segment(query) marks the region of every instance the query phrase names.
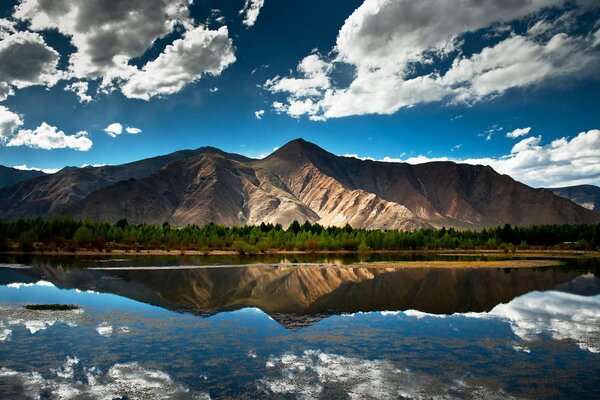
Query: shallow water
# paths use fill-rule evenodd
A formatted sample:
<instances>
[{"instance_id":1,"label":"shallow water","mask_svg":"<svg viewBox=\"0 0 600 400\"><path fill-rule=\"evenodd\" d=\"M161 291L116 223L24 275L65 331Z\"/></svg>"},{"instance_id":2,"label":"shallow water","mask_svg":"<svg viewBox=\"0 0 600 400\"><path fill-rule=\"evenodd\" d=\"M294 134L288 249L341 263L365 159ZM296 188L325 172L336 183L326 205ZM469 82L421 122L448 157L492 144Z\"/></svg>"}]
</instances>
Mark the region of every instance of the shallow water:
<instances>
[{"instance_id":1,"label":"shallow water","mask_svg":"<svg viewBox=\"0 0 600 400\"><path fill-rule=\"evenodd\" d=\"M94 260L44 258L0 260L0 353L0 398L253 398L596 398L600 390L600 283L596 261L569 261L570 266L540 269L372 269L367 265L333 268L295 265L288 262L349 264L358 261L350 256L314 256L291 259L219 258L141 258L126 260ZM26 311L24 304L77 304L82 309L70 311ZM376 256L378 261L420 256ZM235 264L278 263L274 266L235 266ZM158 266L179 266L175 269L154 269ZM185 268L204 264L213 265L205 268Z\"/></svg>"}]
</instances>

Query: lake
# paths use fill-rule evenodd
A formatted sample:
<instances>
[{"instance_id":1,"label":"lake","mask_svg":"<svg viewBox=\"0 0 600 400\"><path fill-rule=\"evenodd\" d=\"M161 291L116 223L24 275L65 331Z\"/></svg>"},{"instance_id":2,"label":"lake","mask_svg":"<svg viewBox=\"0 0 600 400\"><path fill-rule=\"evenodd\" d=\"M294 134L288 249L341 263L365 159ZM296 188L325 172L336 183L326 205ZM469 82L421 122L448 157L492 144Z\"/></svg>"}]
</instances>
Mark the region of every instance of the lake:
<instances>
[{"instance_id":1,"label":"lake","mask_svg":"<svg viewBox=\"0 0 600 400\"><path fill-rule=\"evenodd\" d=\"M0 257L0 399L42 398L215 399L227 398L344 399L418 398L515 398L594 399L600 392L600 269L597 259L570 260L562 267L505 269L489 268L374 268L370 262L409 260L458 260L466 257L412 254L375 256L333 255L250 257L133 257L126 259L23 257ZM26 309L28 304L75 304L79 309L58 311Z\"/></svg>"}]
</instances>

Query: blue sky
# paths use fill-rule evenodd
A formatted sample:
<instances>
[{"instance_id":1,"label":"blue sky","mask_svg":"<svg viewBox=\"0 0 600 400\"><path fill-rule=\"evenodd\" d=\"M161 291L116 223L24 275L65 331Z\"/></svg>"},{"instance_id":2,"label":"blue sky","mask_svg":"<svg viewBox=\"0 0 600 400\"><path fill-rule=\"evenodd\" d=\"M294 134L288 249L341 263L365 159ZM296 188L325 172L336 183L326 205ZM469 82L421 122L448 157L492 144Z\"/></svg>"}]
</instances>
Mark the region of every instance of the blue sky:
<instances>
[{"instance_id":1,"label":"blue sky","mask_svg":"<svg viewBox=\"0 0 600 400\"><path fill-rule=\"evenodd\" d=\"M191 5L185 0L109 1L24 0L2 2L0 12L0 164L55 169L69 165L116 164L180 150L208 145L254 157L263 156L290 140L301 136L336 154L414 163L442 159L486 164L536 187L600 182L600 31L598 1L516 0L507 6L495 1L455 0L364 0L299 1L267 0L197 0ZM120 123L122 134L106 132L107 126ZM142 130L136 134L126 133L126 127ZM88 88L78 96L75 87Z\"/></svg>"}]
</instances>

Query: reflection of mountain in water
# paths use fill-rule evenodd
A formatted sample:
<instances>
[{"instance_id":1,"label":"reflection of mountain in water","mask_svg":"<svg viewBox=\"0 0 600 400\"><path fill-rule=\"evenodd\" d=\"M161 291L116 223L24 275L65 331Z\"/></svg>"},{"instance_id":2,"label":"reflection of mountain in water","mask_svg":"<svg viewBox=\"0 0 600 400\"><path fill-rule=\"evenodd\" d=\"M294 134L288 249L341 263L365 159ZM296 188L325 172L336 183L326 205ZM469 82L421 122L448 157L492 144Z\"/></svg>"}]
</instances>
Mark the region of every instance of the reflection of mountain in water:
<instances>
[{"instance_id":1,"label":"reflection of mountain in water","mask_svg":"<svg viewBox=\"0 0 600 400\"><path fill-rule=\"evenodd\" d=\"M41 279L46 279L61 287L112 293L173 310L192 312L203 315L246 307L258 307L288 327L301 327L315 322L329 314L347 312L413 309L428 313L440 314L489 311L500 303L506 303L518 296L534 290L547 290L568 282L578 276L577 272L564 270L502 269L450 269L336 268L284 266L285 265L166 270L115 270L107 271L57 268L41 266L19 272Z\"/></svg>"}]
</instances>

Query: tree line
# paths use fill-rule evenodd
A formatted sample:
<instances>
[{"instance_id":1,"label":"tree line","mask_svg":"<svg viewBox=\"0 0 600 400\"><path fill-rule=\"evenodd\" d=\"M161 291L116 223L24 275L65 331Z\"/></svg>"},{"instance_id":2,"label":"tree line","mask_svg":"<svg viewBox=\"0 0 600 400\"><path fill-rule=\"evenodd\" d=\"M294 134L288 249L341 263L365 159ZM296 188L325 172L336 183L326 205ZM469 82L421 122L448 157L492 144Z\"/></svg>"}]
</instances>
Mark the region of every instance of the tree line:
<instances>
[{"instance_id":1,"label":"tree line","mask_svg":"<svg viewBox=\"0 0 600 400\"><path fill-rule=\"evenodd\" d=\"M301 224L295 220L287 229L279 224L263 224L252 226L227 227L211 223L203 226L190 225L183 227L173 227L168 224L132 224L124 219L114 223L77 220L69 217L25 218L0 223L0 251L20 250L25 252L38 251L74 251L80 249L107 251L115 249L140 250L144 249L161 250L233 250L243 253L259 253L271 250L330 251L406 250L429 249L502 249L509 250L519 248L551 248L556 247L586 250L600 250L600 225L583 224L575 225L546 225L519 227L505 226L481 230L431 229L421 229L413 231L357 229L347 225L343 227L326 227L308 222Z\"/></svg>"}]
</instances>

